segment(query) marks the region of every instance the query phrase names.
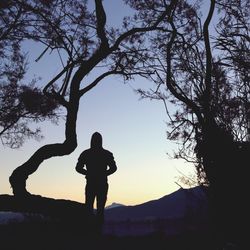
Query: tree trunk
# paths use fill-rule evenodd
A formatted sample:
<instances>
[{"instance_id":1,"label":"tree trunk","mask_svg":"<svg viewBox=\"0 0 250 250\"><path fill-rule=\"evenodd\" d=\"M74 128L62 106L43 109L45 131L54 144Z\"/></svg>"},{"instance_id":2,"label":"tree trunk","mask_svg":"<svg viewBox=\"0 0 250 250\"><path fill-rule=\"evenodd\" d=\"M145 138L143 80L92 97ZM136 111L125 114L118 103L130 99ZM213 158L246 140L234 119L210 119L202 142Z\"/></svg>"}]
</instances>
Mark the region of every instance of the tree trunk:
<instances>
[{"instance_id":1,"label":"tree trunk","mask_svg":"<svg viewBox=\"0 0 250 250\"><path fill-rule=\"evenodd\" d=\"M15 169L10 176L9 181L13 190L13 195L24 196L29 195L26 189L26 181L30 175L34 173L38 168L43 161L52 157L56 156L60 156L67 155L74 151L77 146L76 124L79 105L79 97L75 94L74 99L68 107L67 110L67 114L65 128L65 141L62 143L49 144L41 147L23 164Z\"/></svg>"},{"instance_id":2,"label":"tree trunk","mask_svg":"<svg viewBox=\"0 0 250 250\"><path fill-rule=\"evenodd\" d=\"M227 242L233 242L240 245L244 242L245 238L246 218L248 216L248 212L243 204L247 203L249 195L248 188L248 175L246 174L250 159L250 142L238 142L234 141L232 136L223 129L218 126L209 126L203 131L204 141L204 145L201 145L202 149L203 166L210 184L209 192L210 204L210 214L212 217L213 226L220 240Z\"/></svg>"}]
</instances>

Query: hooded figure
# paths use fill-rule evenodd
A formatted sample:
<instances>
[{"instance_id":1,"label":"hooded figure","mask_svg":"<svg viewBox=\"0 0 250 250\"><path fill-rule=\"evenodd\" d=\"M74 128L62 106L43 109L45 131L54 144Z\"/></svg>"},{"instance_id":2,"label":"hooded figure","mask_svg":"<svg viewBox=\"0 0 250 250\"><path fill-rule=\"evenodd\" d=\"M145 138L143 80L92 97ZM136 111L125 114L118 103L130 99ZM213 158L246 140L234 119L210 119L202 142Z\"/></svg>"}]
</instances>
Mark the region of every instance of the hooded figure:
<instances>
[{"instance_id":1,"label":"hooded figure","mask_svg":"<svg viewBox=\"0 0 250 250\"><path fill-rule=\"evenodd\" d=\"M116 163L115 163L113 155L110 151L106 150L102 146L102 137L100 133L96 132L91 136L90 148L82 152L78 159L76 167L76 171L86 176L85 197L85 202L89 212L93 215L93 208L95 197L97 201L97 215L102 223L103 222L104 216L104 209L107 198L108 186L108 176L114 173L117 169Z\"/></svg>"},{"instance_id":2,"label":"hooded figure","mask_svg":"<svg viewBox=\"0 0 250 250\"><path fill-rule=\"evenodd\" d=\"M101 149L102 147L102 135L100 133L96 132L92 135L91 139L91 143L90 145L92 149Z\"/></svg>"}]
</instances>

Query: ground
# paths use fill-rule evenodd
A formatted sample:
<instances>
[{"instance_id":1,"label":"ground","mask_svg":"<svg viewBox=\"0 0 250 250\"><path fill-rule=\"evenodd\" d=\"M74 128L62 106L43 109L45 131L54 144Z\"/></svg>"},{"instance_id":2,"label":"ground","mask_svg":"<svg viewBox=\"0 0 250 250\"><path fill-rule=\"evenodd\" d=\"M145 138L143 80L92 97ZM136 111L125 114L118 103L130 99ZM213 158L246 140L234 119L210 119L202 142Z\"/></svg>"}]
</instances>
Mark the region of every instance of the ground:
<instances>
[{"instance_id":1,"label":"ground","mask_svg":"<svg viewBox=\"0 0 250 250\"><path fill-rule=\"evenodd\" d=\"M108 250L148 250L161 250L165 249L174 250L213 250L217 244L213 235L208 232L194 232L176 236L168 237L161 232L156 232L151 235L119 237L111 235L104 235L94 216L89 216L86 212L84 204L67 200L57 200L38 196L34 196L23 198L19 198L9 195L0 195L0 211L22 212L26 216L24 221L12 221L12 223L0 224L0 250L15 250L19 249L32 250L80 250L84 249L99 250L103 249Z\"/></svg>"}]
</instances>

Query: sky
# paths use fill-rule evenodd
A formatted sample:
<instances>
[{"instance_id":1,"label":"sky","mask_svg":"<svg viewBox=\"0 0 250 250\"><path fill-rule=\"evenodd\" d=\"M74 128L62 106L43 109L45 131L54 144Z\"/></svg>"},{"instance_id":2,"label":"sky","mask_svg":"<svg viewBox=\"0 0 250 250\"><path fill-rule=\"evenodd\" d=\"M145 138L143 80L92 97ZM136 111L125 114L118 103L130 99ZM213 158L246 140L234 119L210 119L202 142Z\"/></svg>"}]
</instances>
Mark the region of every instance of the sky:
<instances>
[{"instance_id":1,"label":"sky","mask_svg":"<svg viewBox=\"0 0 250 250\"><path fill-rule=\"evenodd\" d=\"M89 92L82 98L79 111L77 124L78 146L74 152L67 156L52 158L43 162L37 171L27 179L27 189L30 193L58 199L67 199L84 202L84 189L86 181L83 175L78 174L75 170L75 166L80 153L89 147L91 135L97 131L103 135L103 147L113 152L118 169L114 174L109 177L109 188L107 206L114 202L129 205L136 205L151 200L160 198L179 189L179 179L183 173L187 175L194 175L194 169L192 165L180 160L170 159L167 154L171 154L176 147L175 143L166 139L166 126L167 116L163 105L160 101L140 100L140 96L133 91L138 87L147 89L153 86L150 82L140 78L125 84L120 77L117 76L106 78L95 88ZM45 144L64 142L64 120L57 126L46 121L40 125L45 139L38 142L34 140L28 140L21 148L13 150L0 144L1 163L0 188L0 194L13 194L8 179L14 169L26 161L38 149ZM37 45L26 43L23 49L29 51L29 70L26 79L31 79L33 75L40 76L45 83L54 76L59 70L53 59L46 60L45 56L36 64L35 59L39 56L43 49ZM120 7L117 0L105 0L105 5L111 13L117 13L112 15L112 19L107 19L111 22L119 18L119 11L113 11Z\"/></svg>"}]
</instances>

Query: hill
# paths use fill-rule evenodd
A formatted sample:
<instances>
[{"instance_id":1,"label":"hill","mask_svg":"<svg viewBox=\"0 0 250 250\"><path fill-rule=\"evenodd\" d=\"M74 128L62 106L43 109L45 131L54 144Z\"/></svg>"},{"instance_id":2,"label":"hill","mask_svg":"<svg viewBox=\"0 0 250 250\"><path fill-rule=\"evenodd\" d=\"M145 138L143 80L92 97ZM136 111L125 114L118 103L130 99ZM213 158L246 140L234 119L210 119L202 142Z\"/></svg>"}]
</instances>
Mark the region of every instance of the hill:
<instances>
[{"instance_id":1,"label":"hill","mask_svg":"<svg viewBox=\"0 0 250 250\"><path fill-rule=\"evenodd\" d=\"M33 195L22 198L4 194L6 195L0 195L0 250L11 250L24 249L28 250L35 249L42 250L46 249L50 250L59 249L78 249L83 243L83 234L85 239L84 244L92 244L92 237L95 237L97 227L94 219L87 214L85 205L81 203L73 201L60 199L55 199Z\"/></svg>"},{"instance_id":2,"label":"hill","mask_svg":"<svg viewBox=\"0 0 250 250\"><path fill-rule=\"evenodd\" d=\"M104 243L95 239L99 234L97 225L94 217L90 217L86 213L86 209L84 204L73 201L65 200L59 200L38 196L33 196L22 199L9 195L0 195L0 232L1 238L0 249L57 249L80 249L84 246L89 245L89 249L101 249L98 247L94 247L93 244L106 244L112 249L117 249L117 245L124 245L129 244L129 249L137 243L145 249L150 246L158 244L163 240L178 239L185 236L193 234L195 239L197 234L202 236L208 234L204 233L207 228L207 202L205 190L201 187L197 187L190 189L180 189L173 193L157 199L133 206L127 206L117 203L112 204L105 209L105 222L103 229ZM173 240L173 244L177 246L179 241ZM131 237L129 242L127 237ZM165 235L163 239L161 235ZM124 238L120 236L127 236Z\"/></svg>"},{"instance_id":3,"label":"hill","mask_svg":"<svg viewBox=\"0 0 250 250\"><path fill-rule=\"evenodd\" d=\"M117 236L132 235L143 235L150 234L161 231L163 233L167 235L177 235L187 231L200 230L207 229L208 221L208 207L206 189L203 187L198 186L190 189L180 189L175 192L158 199L150 201L134 206L124 206L118 207L105 211L105 225L104 230L106 234L119 235Z\"/></svg>"},{"instance_id":4,"label":"hill","mask_svg":"<svg viewBox=\"0 0 250 250\"><path fill-rule=\"evenodd\" d=\"M105 217L107 221L117 221L136 220L155 219L159 218L164 219L182 218L186 216L191 216L191 214L200 215L207 213L207 198L205 188L199 186L194 188L186 189L180 189L170 194L156 200L149 201L138 205L132 206L121 206L115 207L111 210L107 210L105 213Z\"/></svg>"}]
</instances>

